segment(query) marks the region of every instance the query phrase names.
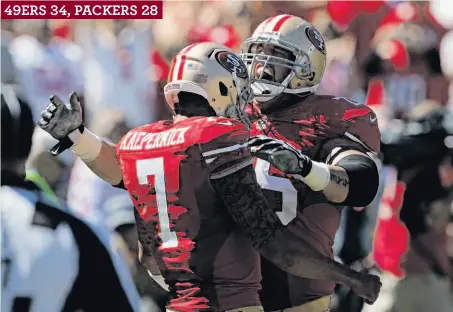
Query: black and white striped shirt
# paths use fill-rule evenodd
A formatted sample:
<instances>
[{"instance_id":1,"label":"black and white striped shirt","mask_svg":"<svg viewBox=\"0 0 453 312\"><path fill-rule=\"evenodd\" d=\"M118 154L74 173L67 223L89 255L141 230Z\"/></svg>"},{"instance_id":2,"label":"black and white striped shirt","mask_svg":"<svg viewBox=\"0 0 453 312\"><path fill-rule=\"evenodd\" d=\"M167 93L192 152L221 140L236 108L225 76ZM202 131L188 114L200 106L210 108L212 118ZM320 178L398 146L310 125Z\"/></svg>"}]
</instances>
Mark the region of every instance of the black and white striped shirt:
<instances>
[{"instance_id":1,"label":"black and white striped shirt","mask_svg":"<svg viewBox=\"0 0 453 312\"><path fill-rule=\"evenodd\" d=\"M78 219L64 208L64 204L51 198L39 190L33 184L16 179L11 179L17 183L5 183L5 177L2 171L1 203L2 287L1 312L30 312L91 311L95 312L108 311L140 311L140 300L124 259L114 247L112 234L105 229Z\"/></svg>"}]
</instances>

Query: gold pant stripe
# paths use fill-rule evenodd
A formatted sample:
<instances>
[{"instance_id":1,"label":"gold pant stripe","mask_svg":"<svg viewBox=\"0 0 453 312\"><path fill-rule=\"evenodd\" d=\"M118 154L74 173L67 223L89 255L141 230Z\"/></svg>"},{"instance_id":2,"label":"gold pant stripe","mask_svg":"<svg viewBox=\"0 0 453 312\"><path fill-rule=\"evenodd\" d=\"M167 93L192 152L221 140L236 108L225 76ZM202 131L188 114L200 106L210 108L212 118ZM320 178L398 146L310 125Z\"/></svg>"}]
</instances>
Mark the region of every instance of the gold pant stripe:
<instances>
[{"instance_id":1,"label":"gold pant stripe","mask_svg":"<svg viewBox=\"0 0 453 312\"><path fill-rule=\"evenodd\" d=\"M330 311L329 307L331 298L330 296L326 296L310 302L308 302L299 306L293 307L286 309L274 311L275 312L326 312Z\"/></svg>"},{"instance_id":2,"label":"gold pant stripe","mask_svg":"<svg viewBox=\"0 0 453 312\"><path fill-rule=\"evenodd\" d=\"M264 310L262 306L250 306L248 307L244 307L230 310L224 311L227 312L264 312Z\"/></svg>"},{"instance_id":3,"label":"gold pant stripe","mask_svg":"<svg viewBox=\"0 0 453 312\"><path fill-rule=\"evenodd\" d=\"M263 310L262 306L249 306L247 307L238 308L234 309L225 311L226 312L264 312L264 308ZM166 312L177 312L177 311L169 309L166 309Z\"/></svg>"}]
</instances>

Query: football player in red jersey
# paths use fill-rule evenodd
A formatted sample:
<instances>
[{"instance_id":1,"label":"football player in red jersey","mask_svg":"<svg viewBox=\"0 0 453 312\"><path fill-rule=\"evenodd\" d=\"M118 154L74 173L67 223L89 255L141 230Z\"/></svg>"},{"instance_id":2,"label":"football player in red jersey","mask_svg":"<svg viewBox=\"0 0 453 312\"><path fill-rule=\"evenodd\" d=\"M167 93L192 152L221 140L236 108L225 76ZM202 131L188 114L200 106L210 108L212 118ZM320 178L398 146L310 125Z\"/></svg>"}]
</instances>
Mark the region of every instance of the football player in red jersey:
<instances>
[{"instance_id":1,"label":"football player in red jersey","mask_svg":"<svg viewBox=\"0 0 453 312\"><path fill-rule=\"evenodd\" d=\"M114 185L124 185L128 190L134 203L139 238L145 256L154 256L169 288L171 297L166 309L173 311L228 310L261 309L258 293L261 278L259 256L253 246L267 259L282 269L298 276L306 276L306 271L317 271L316 278L330 278L351 286L370 302L375 300L374 286L380 281L375 277L349 270L300 241L288 231L268 205L257 183L248 146L249 131L244 110L252 95L246 67L238 56L224 47L213 43L199 43L185 48L173 60L168 83L164 88L165 98L176 114L175 118L139 127L126 134L116 146L103 142L82 125L76 96L72 94L69 104L64 104L55 96L43 114L39 125L60 141L60 147L66 143L97 174ZM253 243L241 235L243 231Z\"/></svg>"},{"instance_id":2,"label":"football player in red jersey","mask_svg":"<svg viewBox=\"0 0 453 312\"><path fill-rule=\"evenodd\" d=\"M324 255L333 258L332 246L339 224L342 207L347 206L365 207L372 201L378 189L379 177L377 167L370 156L378 152L380 147L380 135L375 114L369 108L342 97L320 96L315 94L324 72L326 60L326 48L322 36L311 24L301 18L291 15L280 15L270 18L261 23L250 38L241 45L241 56L248 68L250 75L255 81L252 85L255 96L254 108L251 113L252 127L252 136L258 136L250 141L251 150L257 158L255 162L256 175L267 200L273 207L282 223L292 225L288 228L303 241L308 243ZM261 299L265 310L271 311L294 308L290 311L327 311L336 282L329 280L304 279L288 274L263 258L262 264L263 286ZM286 141L286 145L275 139Z\"/></svg>"}]
</instances>

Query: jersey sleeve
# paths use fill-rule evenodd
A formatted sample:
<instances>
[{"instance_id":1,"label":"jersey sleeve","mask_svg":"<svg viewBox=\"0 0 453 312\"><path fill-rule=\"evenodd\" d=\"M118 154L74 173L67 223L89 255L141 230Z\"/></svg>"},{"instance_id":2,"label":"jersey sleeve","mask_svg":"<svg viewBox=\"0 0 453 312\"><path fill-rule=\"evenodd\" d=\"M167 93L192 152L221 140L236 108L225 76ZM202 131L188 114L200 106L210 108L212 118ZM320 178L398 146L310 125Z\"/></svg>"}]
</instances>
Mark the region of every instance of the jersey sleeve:
<instances>
[{"instance_id":1,"label":"jersey sleeve","mask_svg":"<svg viewBox=\"0 0 453 312\"><path fill-rule=\"evenodd\" d=\"M368 151L376 153L380 152L380 130L379 130L377 117L372 109L364 105L360 105L359 107L344 112L343 119L350 118L350 123L344 134L348 139L355 142L359 144ZM353 116L348 116L349 113ZM359 116L354 116L355 113Z\"/></svg>"},{"instance_id":2,"label":"jersey sleeve","mask_svg":"<svg viewBox=\"0 0 453 312\"><path fill-rule=\"evenodd\" d=\"M241 169L252 163L252 158L249 149L246 144L250 134L248 129L240 122L225 118L215 118L217 119L205 127L201 134L201 142L200 146L205 163L211 175L211 179L216 179L224 177Z\"/></svg>"},{"instance_id":3,"label":"jersey sleeve","mask_svg":"<svg viewBox=\"0 0 453 312\"><path fill-rule=\"evenodd\" d=\"M324 161L329 160L333 155L345 150L356 150L366 154L374 154L380 152L380 132L377 117L372 109L365 105L361 105L345 98L337 98L333 99L340 102L334 104L339 105L340 109L336 111L335 122L332 123L332 129L335 134L323 144L320 157Z\"/></svg>"}]
</instances>

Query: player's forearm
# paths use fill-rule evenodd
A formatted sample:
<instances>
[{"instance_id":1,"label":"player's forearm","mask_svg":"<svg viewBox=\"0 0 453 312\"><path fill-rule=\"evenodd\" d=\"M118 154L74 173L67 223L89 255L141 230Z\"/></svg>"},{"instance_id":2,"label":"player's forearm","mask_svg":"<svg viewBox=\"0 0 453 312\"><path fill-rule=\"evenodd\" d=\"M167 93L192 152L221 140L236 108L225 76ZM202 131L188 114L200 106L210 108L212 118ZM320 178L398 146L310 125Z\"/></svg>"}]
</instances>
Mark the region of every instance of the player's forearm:
<instances>
[{"instance_id":1,"label":"player's forearm","mask_svg":"<svg viewBox=\"0 0 453 312\"><path fill-rule=\"evenodd\" d=\"M104 180L113 185L116 185L120 183L122 179L122 175L121 171L120 166L116 157L116 149L115 145L107 142L103 141L102 146L100 153L97 158L90 162L85 162L88 167L97 175Z\"/></svg>"},{"instance_id":2,"label":"player's forearm","mask_svg":"<svg viewBox=\"0 0 453 312\"><path fill-rule=\"evenodd\" d=\"M251 239L255 246L259 245L263 242L270 240L275 234L280 229L285 226L280 222L276 213L270 208L257 182L253 167L251 165L247 167L219 179L215 179L211 181L213 187L222 199L230 215L237 226L241 230Z\"/></svg>"},{"instance_id":3,"label":"player's forearm","mask_svg":"<svg viewBox=\"0 0 453 312\"><path fill-rule=\"evenodd\" d=\"M334 203L343 204L347 206L363 207L369 205L373 200L378 190L379 184L379 175L377 167L374 161L367 155L361 152L354 150L349 150L341 153L333 159L328 167L330 172L330 180L323 192L327 199Z\"/></svg>"},{"instance_id":4,"label":"player's forearm","mask_svg":"<svg viewBox=\"0 0 453 312\"><path fill-rule=\"evenodd\" d=\"M270 208L256 180L252 167L250 166L221 179L212 180L212 184L215 190L221 195L232 218L240 229L248 236L254 245L264 257L288 273L302 277L316 279L328 279L351 286L356 280L357 273L322 255L315 249L289 232L280 221L274 211Z\"/></svg>"},{"instance_id":5,"label":"player's forearm","mask_svg":"<svg viewBox=\"0 0 453 312\"><path fill-rule=\"evenodd\" d=\"M314 191L322 191L326 198L330 202L347 206L362 207L369 205L374 198L377 192L379 184L379 176L377 167L374 161L367 155L361 152L354 150L348 150L341 153L333 159L331 159L327 165L323 163L312 161L310 171L306 176L294 175L295 177L300 179Z\"/></svg>"},{"instance_id":6,"label":"player's forearm","mask_svg":"<svg viewBox=\"0 0 453 312\"><path fill-rule=\"evenodd\" d=\"M323 255L309 244L295 237L285 229L277 232L274 238L258 247L261 255L273 263L281 269L293 275L305 278L321 280L329 280L352 287L356 286L359 282L360 273L354 271L330 258Z\"/></svg>"},{"instance_id":7,"label":"player's forearm","mask_svg":"<svg viewBox=\"0 0 453 312\"><path fill-rule=\"evenodd\" d=\"M87 129L85 129L78 139L72 139L75 143L71 148L76 155L98 176L107 182L113 185L116 185L120 183L122 179L122 174L116 155L116 148L115 144L104 141L92 133Z\"/></svg>"},{"instance_id":8,"label":"player's forearm","mask_svg":"<svg viewBox=\"0 0 453 312\"><path fill-rule=\"evenodd\" d=\"M151 297L161 309L165 310L165 306L169 298L168 290L168 286L164 282L159 269L153 257L149 256L147 252L143 253L143 245L138 241L139 250L138 255L138 259L140 263L136 265L136 271L134 271L133 277L139 293L142 297L146 295ZM159 277L163 280L159 281L156 277Z\"/></svg>"},{"instance_id":9,"label":"player's forearm","mask_svg":"<svg viewBox=\"0 0 453 312\"><path fill-rule=\"evenodd\" d=\"M340 203L344 202L348 195L349 191L349 178L346 170L340 167L330 165L328 166L330 173L330 180L327 185L323 191L323 193L328 200L334 203Z\"/></svg>"},{"instance_id":10,"label":"player's forearm","mask_svg":"<svg viewBox=\"0 0 453 312\"><path fill-rule=\"evenodd\" d=\"M316 192L323 192L326 198L331 202L348 206L357 206L361 207L369 205L376 195L379 183L379 177L376 164L368 155L352 148L348 147L334 147L327 159L327 163L316 161L311 159L293 146L280 140L263 136L258 136L248 141L252 155L265 160L271 163L276 168L287 174L291 174L293 178L300 180L312 190Z\"/></svg>"},{"instance_id":11,"label":"player's forearm","mask_svg":"<svg viewBox=\"0 0 453 312\"><path fill-rule=\"evenodd\" d=\"M165 311L165 306L169 299L169 293L151 276L150 276L149 272L145 266L141 264L137 264L136 269L133 273L133 278L138 291L141 297L147 296L151 298L161 311Z\"/></svg>"}]
</instances>

